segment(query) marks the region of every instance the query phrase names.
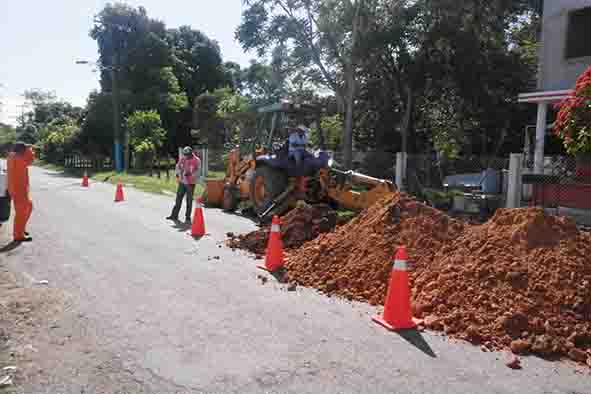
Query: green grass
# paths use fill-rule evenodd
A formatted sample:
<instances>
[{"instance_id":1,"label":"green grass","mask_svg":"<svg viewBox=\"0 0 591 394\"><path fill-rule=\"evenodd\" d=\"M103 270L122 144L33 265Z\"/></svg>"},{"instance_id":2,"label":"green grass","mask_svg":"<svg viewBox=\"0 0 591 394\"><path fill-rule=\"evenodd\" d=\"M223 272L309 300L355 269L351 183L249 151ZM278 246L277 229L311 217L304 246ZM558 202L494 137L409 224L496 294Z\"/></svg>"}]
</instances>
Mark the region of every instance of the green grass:
<instances>
[{"instance_id":1,"label":"green grass","mask_svg":"<svg viewBox=\"0 0 591 394\"><path fill-rule=\"evenodd\" d=\"M142 191L159 194L163 194L176 193L178 184L172 170L170 173L170 179L167 179L165 173L161 173L160 179L154 173L154 176L150 176L148 171L131 171L127 173L118 173L114 171L89 171L88 174L90 178L96 181L105 182L112 184L116 184L120 182L125 185L132 186ZM82 177L84 172L82 169L65 169L64 167L39 161L35 164L54 171L63 172L76 177ZM222 178L226 175L222 172L210 172L208 178ZM198 184L195 191L195 195L201 195L204 190L203 184Z\"/></svg>"},{"instance_id":2,"label":"green grass","mask_svg":"<svg viewBox=\"0 0 591 394\"><path fill-rule=\"evenodd\" d=\"M209 171L208 174L207 178L210 179L223 179L225 176L226 175L224 171Z\"/></svg>"},{"instance_id":3,"label":"green grass","mask_svg":"<svg viewBox=\"0 0 591 394\"><path fill-rule=\"evenodd\" d=\"M175 193L178 185L176 178L172 175L169 180L163 173L160 179L156 176L149 176L148 174L139 172L137 173L132 172L128 173L119 173L112 171L108 171L106 172L97 172L91 174L91 179L103 182L107 182L113 184L121 183L128 186L132 186L137 189L147 192L160 194ZM200 184L196 186L195 194L198 195L202 194L203 190L203 186Z\"/></svg>"}]
</instances>

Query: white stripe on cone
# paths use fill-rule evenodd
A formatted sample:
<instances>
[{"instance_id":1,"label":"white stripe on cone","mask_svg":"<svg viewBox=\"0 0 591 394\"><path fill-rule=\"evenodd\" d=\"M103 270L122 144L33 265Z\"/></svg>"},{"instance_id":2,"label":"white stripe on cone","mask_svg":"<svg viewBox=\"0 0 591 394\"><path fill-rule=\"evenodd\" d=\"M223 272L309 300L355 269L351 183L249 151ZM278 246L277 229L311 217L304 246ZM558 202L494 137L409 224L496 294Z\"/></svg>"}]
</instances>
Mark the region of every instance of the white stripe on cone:
<instances>
[{"instance_id":1,"label":"white stripe on cone","mask_svg":"<svg viewBox=\"0 0 591 394\"><path fill-rule=\"evenodd\" d=\"M405 271L407 271L407 262L403 260L395 260L394 263L394 270Z\"/></svg>"}]
</instances>

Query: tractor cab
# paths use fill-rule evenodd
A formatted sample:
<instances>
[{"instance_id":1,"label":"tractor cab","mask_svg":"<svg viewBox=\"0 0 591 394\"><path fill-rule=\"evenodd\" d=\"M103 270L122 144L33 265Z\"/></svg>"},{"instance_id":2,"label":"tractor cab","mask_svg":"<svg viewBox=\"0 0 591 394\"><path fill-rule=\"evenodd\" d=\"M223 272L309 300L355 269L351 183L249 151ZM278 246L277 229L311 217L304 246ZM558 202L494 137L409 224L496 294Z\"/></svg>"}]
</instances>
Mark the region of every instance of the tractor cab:
<instances>
[{"instance_id":1,"label":"tractor cab","mask_svg":"<svg viewBox=\"0 0 591 394\"><path fill-rule=\"evenodd\" d=\"M258 141L263 147L263 154L257 155L256 160L256 166L264 165L284 172L288 177L307 176L313 176L322 168L327 167L329 158L324 146L324 140L320 122L321 112L317 107L307 104L295 104L286 102L259 108L260 118L257 133ZM295 160L289 158L289 132L301 124L310 125L318 133L320 144L319 149L316 153L308 152L300 166L296 166Z\"/></svg>"}]
</instances>

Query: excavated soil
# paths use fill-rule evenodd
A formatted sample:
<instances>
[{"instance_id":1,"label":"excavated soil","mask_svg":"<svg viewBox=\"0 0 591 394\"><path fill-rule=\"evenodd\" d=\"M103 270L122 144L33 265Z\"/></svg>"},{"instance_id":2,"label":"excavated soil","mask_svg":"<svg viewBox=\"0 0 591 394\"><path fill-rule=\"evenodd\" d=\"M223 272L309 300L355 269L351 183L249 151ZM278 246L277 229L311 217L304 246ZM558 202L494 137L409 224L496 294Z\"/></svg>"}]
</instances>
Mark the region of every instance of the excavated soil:
<instances>
[{"instance_id":1,"label":"excavated soil","mask_svg":"<svg viewBox=\"0 0 591 394\"><path fill-rule=\"evenodd\" d=\"M396 194L370 207L349 223L339 228L333 233L323 234L313 241L307 243L302 247L289 253L286 260L289 278L303 285L314 287L330 295L338 295L354 300L367 301L374 305L383 304L392 265L393 256L398 245L405 245L416 267L428 266L434 256L444 244L448 243L461 234L466 227L465 223L451 218L440 211L417 202L406 195Z\"/></svg>"},{"instance_id":2,"label":"excavated soil","mask_svg":"<svg viewBox=\"0 0 591 394\"><path fill-rule=\"evenodd\" d=\"M509 348L515 353L532 353L549 358L567 356L576 361L591 363L591 268L591 234L577 231L576 225L570 219L548 215L538 208L522 209L502 209L486 224L474 227L438 252L429 268L416 271L414 277L415 313L424 317L427 326L483 346L483 349Z\"/></svg>"},{"instance_id":3,"label":"excavated soil","mask_svg":"<svg viewBox=\"0 0 591 394\"><path fill-rule=\"evenodd\" d=\"M565 218L548 215L538 208L502 209L486 224L474 226L452 219L441 212L418 203L405 195L397 195L373 206L348 224L331 233L322 235L298 249L289 252L286 263L289 279L303 285L314 287L325 293L368 302L375 305L383 303L392 266L392 256L398 245L406 245L412 263L411 282L415 316L424 318L426 327L481 345L484 350L507 348L518 354L532 353L549 358L567 356L576 361L591 364L591 234L578 231L573 222Z\"/></svg>"},{"instance_id":4,"label":"excavated soil","mask_svg":"<svg viewBox=\"0 0 591 394\"><path fill-rule=\"evenodd\" d=\"M289 249L298 248L306 242L315 238L320 234L328 232L333 230L337 223L337 214L327 206L321 205L310 206L298 207L292 210L281 218L281 229L283 245L285 249ZM244 235L235 235L229 232L227 242L228 246L234 249L241 249L246 250L254 254L258 258L264 257L268 241L270 226L266 225L260 229Z\"/></svg>"}]
</instances>

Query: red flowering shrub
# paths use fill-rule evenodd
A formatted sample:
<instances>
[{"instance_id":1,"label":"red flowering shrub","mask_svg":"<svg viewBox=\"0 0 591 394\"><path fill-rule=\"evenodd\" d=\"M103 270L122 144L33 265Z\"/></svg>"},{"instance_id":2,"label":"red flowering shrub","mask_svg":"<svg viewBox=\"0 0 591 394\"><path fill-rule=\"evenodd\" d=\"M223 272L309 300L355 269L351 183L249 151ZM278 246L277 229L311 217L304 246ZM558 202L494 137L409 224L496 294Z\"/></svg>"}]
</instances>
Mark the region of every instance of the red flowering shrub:
<instances>
[{"instance_id":1,"label":"red flowering shrub","mask_svg":"<svg viewBox=\"0 0 591 394\"><path fill-rule=\"evenodd\" d=\"M565 147L570 154L591 154L591 66L578 78L574 92L567 98L557 105L559 112L554 127L554 131L563 141Z\"/></svg>"}]
</instances>

